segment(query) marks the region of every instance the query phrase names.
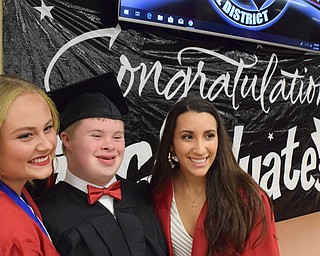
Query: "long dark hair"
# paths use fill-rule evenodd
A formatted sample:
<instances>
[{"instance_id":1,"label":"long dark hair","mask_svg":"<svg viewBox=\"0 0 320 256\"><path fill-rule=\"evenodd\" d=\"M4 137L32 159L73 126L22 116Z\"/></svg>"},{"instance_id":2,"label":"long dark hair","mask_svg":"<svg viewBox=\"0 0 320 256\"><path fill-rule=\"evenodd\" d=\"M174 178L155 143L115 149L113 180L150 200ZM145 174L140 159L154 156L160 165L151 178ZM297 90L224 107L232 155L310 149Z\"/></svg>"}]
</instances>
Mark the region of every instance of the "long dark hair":
<instances>
[{"instance_id":1,"label":"long dark hair","mask_svg":"<svg viewBox=\"0 0 320 256\"><path fill-rule=\"evenodd\" d=\"M217 253L219 255L239 255L244 247L254 226L262 222L262 230L254 244L258 244L266 230L266 218L264 206L260 193L265 193L253 179L250 175L243 171L235 159L232 149L232 144L228 133L223 123L221 116L212 103L199 97L187 97L174 104L167 116L163 132L158 149L152 174L151 185L154 193L161 192L162 188L172 181L173 176L179 171L178 167L172 169L171 165L168 161L168 155L173 142L174 131L176 126L176 121L179 115L191 111L199 113L204 112L211 114L216 120L217 124L218 142L218 148L216 158L207 175L206 187L207 207L207 211L204 225L208 243L207 256ZM270 206L271 202L269 198Z\"/></svg>"}]
</instances>

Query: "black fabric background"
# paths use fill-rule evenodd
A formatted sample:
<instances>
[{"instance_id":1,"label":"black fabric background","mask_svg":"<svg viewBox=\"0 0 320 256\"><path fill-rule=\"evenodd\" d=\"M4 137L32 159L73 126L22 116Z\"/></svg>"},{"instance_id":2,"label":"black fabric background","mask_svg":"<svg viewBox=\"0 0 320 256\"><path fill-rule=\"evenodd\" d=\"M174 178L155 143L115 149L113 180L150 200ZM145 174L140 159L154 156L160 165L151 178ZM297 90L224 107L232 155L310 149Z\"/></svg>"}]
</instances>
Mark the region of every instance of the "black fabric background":
<instances>
[{"instance_id":1,"label":"black fabric background","mask_svg":"<svg viewBox=\"0 0 320 256\"><path fill-rule=\"evenodd\" d=\"M188 47L198 47L212 51L237 61L242 60L246 63L252 63L256 57L259 61L253 67L242 72L239 81L240 85L247 76L250 82L256 75L257 79L256 91L258 95L267 66L278 61L276 68L265 94L265 98L277 83L284 79L283 70L292 73L296 71L304 77L296 81L294 92L298 93L300 83L309 84L310 76L317 85L320 80L319 71L320 55L267 46L259 47L256 44L217 37L119 22L122 30L109 50L110 37L103 37L87 40L69 48L54 65L49 80L51 90L104 72L114 71L117 75L121 67L120 57L125 56L133 67L137 67L143 63L149 72L156 62L160 62L162 66L159 82L159 86L162 90L171 78L181 70L187 72L188 67L195 74L199 62L205 63L202 72L206 74L208 84L212 83L223 74L230 74L230 85L234 81L237 69L222 59L192 50L183 53L181 65L177 60L178 52ZM62 46L83 33L99 29L116 27L118 23L117 18L117 0L98 0L82 1L78 0L60 1L49 0L44 2L48 6L55 6L51 11L53 19L46 17L40 21L40 13L32 7L41 6L41 0L4 0L3 34L4 72L18 75L45 88L44 79L49 63ZM317 148L310 136L316 130L313 118L320 119L319 108L316 98L310 103L293 103L289 100L278 100L272 104L266 104L270 109L269 113L263 112L259 101L254 101L252 97L240 98L240 87L237 87L236 94L239 108L235 110L230 99L223 92L213 101L223 116L232 139L235 126L245 126L238 159L251 155L248 170L252 174L251 159L259 156L263 158L271 152L277 154L281 160L281 169L285 161L282 151L286 146L289 129L296 127L295 142L301 143L294 151L291 170L300 169L302 158L308 148ZM183 95L182 88L169 100L155 91L153 74L149 79L139 95L140 69L134 75L134 83L126 97L131 112L126 122L126 144L130 145L142 141L148 142L154 155L158 141L160 128L171 105ZM282 168L279 180L281 195L273 201L277 221L303 215L320 210L319 192L314 185L304 190L299 181L294 190L285 187ZM127 174L127 179L138 180L150 174L153 159L151 158L142 167L138 168L138 158L132 157ZM307 174L319 183L318 159L317 167ZM121 82L121 88L126 91L130 82L128 72ZM199 78L187 94L199 94ZM270 167L262 166L260 178L271 169L274 162L270 162ZM178 88L178 80L172 85L171 92ZM268 141L268 133L273 133L274 140ZM288 91L292 81L286 77ZM274 176L269 179L270 186ZM208 92L207 86L203 91Z\"/></svg>"}]
</instances>

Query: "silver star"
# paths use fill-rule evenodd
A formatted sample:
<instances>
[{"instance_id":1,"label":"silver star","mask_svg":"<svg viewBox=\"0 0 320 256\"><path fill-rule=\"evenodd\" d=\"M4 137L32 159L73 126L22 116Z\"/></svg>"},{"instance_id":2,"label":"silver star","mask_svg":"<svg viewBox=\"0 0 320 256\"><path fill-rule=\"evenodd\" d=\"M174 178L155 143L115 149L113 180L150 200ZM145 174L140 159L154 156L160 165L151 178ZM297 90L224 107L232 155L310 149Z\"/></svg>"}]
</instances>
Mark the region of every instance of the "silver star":
<instances>
[{"instance_id":1,"label":"silver star","mask_svg":"<svg viewBox=\"0 0 320 256\"><path fill-rule=\"evenodd\" d=\"M53 7L54 9L54 6L46 6L43 0L41 0L41 7L33 7L41 13L41 17L40 20L41 20L47 16L53 19L53 18L50 12Z\"/></svg>"},{"instance_id":2,"label":"silver star","mask_svg":"<svg viewBox=\"0 0 320 256\"><path fill-rule=\"evenodd\" d=\"M274 139L273 134L274 133L269 133L268 140L269 138L269 142L270 141Z\"/></svg>"}]
</instances>

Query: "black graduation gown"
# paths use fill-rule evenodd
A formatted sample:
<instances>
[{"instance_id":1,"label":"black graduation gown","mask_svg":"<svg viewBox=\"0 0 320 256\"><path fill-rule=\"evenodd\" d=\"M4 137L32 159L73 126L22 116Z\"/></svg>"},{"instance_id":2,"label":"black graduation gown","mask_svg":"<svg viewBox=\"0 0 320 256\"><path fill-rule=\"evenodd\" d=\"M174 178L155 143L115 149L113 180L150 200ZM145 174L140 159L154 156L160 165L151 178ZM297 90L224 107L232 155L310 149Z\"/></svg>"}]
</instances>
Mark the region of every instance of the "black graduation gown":
<instances>
[{"instance_id":1,"label":"black graduation gown","mask_svg":"<svg viewBox=\"0 0 320 256\"><path fill-rule=\"evenodd\" d=\"M44 223L49 233L56 248L61 255L74 256L156 256L167 255L167 251L166 242L161 228L154 212L153 206L145 186L141 184L137 184L131 181L118 177L121 181L122 201L114 200L114 208L117 220L113 216L108 209L98 202L89 205L87 199L87 194L62 181L57 184L38 199L36 201L41 212Z\"/></svg>"}]
</instances>

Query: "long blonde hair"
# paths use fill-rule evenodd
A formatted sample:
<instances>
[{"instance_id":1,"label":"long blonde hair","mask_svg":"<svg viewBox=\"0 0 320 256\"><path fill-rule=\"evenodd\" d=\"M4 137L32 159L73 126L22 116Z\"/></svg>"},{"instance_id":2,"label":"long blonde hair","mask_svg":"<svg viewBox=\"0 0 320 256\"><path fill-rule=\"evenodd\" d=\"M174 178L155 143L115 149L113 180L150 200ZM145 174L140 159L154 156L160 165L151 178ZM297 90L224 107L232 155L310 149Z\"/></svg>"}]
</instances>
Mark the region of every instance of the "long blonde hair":
<instances>
[{"instance_id":1,"label":"long blonde hair","mask_svg":"<svg viewBox=\"0 0 320 256\"><path fill-rule=\"evenodd\" d=\"M21 78L11 75L0 75L0 129L2 127L7 115L9 109L13 102L20 96L29 93L34 93L40 95L45 101L48 105L52 116L53 121L53 125L56 132L58 132L60 123L59 120L59 114L54 103L53 102L43 89Z\"/></svg>"}]
</instances>

